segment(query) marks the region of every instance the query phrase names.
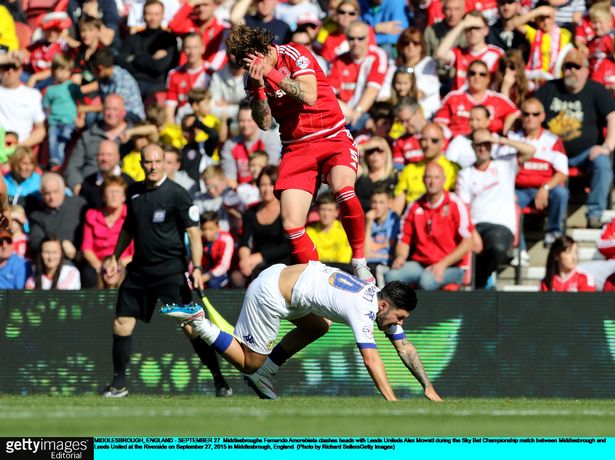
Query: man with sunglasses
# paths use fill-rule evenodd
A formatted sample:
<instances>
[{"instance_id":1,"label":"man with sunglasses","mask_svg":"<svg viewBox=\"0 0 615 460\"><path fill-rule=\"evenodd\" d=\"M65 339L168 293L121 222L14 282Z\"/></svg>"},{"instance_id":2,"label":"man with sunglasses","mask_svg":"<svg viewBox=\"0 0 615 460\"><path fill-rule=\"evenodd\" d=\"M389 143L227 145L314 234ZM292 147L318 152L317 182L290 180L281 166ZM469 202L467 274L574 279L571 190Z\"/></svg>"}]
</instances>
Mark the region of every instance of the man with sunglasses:
<instances>
[{"instance_id":1,"label":"man with sunglasses","mask_svg":"<svg viewBox=\"0 0 615 460\"><path fill-rule=\"evenodd\" d=\"M0 55L0 126L6 130L16 132L21 145L32 147L40 144L45 139L46 131L44 124L45 116L42 106L42 96L39 91L21 84L22 66L22 55L17 52L11 52Z\"/></svg>"},{"instance_id":2,"label":"man with sunglasses","mask_svg":"<svg viewBox=\"0 0 615 460\"><path fill-rule=\"evenodd\" d=\"M536 147L536 152L533 157L521 165L515 181L517 200L520 207L524 208L529 205L540 211L548 212L547 231L544 238L544 247L549 248L557 238L563 234L563 222L566 216L569 194L566 184L568 173L568 161L562 141L555 135L542 127L545 117L544 107L540 101L534 98L529 98L522 104L522 129L509 134L510 138L530 143ZM525 238L521 228L520 247L522 254L526 249Z\"/></svg>"},{"instance_id":3,"label":"man with sunglasses","mask_svg":"<svg viewBox=\"0 0 615 460\"><path fill-rule=\"evenodd\" d=\"M515 179L519 166L532 157L537 149L533 145L494 134L487 129L476 129L470 136L476 156L474 165L461 169L457 178L457 195L469 206L471 219L475 226L473 234L473 248L476 255L475 286L480 289L485 288L491 274L509 258L508 253L512 246L516 230L515 199Z\"/></svg>"},{"instance_id":4,"label":"man with sunglasses","mask_svg":"<svg viewBox=\"0 0 615 460\"><path fill-rule=\"evenodd\" d=\"M615 102L611 94L603 85L588 79L589 71L587 58L579 51L574 48L565 56L562 66L564 77L560 79L549 81L536 92L535 96L544 106L546 113L545 123L549 130L561 138L567 153L569 166L579 168L590 175L591 190L587 196L586 207L586 215L589 228L600 228L602 212L606 209L608 194L610 193L613 176L612 163L612 153L615 147Z\"/></svg>"}]
</instances>

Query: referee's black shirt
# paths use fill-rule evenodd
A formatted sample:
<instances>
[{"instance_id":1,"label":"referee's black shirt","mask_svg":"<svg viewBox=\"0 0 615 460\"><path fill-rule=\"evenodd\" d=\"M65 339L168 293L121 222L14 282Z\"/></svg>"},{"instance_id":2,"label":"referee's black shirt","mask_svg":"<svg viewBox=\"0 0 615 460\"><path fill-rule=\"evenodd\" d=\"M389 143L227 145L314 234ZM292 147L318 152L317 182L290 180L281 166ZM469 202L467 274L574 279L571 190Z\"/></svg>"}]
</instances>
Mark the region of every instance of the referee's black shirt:
<instances>
[{"instance_id":1,"label":"referee's black shirt","mask_svg":"<svg viewBox=\"0 0 615 460\"><path fill-rule=\"evenodd\" d=\"M185 272L187 268L186 250L184 236L185 229L199 225L199 216L198 207L194 206L187 191L170 179L166 178L156 188L147 189L144 181L129 185L127 192L127 215L123 228L133 237L135 249L132 263L128 265L128 270L142 275L160 277Z\"/></svg>"}]
</instances>

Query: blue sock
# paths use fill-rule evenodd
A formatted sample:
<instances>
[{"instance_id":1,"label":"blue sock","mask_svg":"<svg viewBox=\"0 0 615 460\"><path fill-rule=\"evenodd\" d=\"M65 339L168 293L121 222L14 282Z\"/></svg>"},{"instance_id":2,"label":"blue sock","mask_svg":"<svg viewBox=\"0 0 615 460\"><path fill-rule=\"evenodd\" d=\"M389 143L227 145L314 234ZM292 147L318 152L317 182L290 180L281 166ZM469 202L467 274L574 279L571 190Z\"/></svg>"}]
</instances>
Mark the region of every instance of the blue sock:
<instances>
[{"instance_id":1,"label":"blue sock","mask_svg":"<svg viewBox=\"0 0 615 460\"><path fill-rule=\"evenodd\" d=\"M217 352L221 354L225 352L229 347L234 340L233 336L221 330L218 336L211 346Z\"/></svg>"}]
</instances>

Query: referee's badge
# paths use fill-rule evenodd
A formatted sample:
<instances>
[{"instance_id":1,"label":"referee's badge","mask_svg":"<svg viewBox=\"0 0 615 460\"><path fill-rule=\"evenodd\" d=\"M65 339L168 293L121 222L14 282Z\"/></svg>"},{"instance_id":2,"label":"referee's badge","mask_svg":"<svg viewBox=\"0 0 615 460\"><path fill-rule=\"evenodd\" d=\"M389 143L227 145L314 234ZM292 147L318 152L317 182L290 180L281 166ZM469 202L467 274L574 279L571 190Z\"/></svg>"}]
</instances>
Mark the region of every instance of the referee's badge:
<instances>
[{"instance_id":1,"label":"referee's badge","mask_svg":"<svg viewBox=\"0 0 615 460\"><path fill-rule=\"evenodd\" d=\"M155 223L160 223L164 222L166 215L166 210L155 210L153 216L152 222Z\"/></svg>"},{"instance_id":2,"label":"referee's badge","mask_svg":"<svg viewBox=\"0 0 615 460\"><path fill-rule=\"evenodd\" d=\"M197 222L199 222L200 221L199 210L198 206L194 205L189 208L189 217L192 221Z\"/></svg>"}]
</instances>

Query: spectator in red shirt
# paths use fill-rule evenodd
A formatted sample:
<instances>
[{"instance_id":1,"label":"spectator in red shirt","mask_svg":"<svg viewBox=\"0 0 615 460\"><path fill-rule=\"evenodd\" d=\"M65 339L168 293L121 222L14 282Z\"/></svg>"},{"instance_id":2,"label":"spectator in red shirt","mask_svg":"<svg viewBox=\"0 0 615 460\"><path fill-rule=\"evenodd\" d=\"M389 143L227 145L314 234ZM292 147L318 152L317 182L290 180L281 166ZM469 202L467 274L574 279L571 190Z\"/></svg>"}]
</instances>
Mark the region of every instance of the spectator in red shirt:
<instances>
[{"instance_id":1,"label":"spectator in red shirt","mask_svg":"<svg viewBox=\"0 0 615 460\"><path fill-rule=\"evenodd\" d=\"M600 237L596 242L597 251L605 258L598 260L594 257L593 260L584 262L578 265L580 270L591 275L595 282L597 289L605 291L609 290L607 285L609 281L605 279L610 277L611 281L611 290L615 292L615 218L613 218L609 224L605 226Z\"/></svg>"},{"instance_id":2,"label":"spectator in red shirt","mask_svg":"<svg viewBox=\"0 0 615 460\"><path fill-rule=\"evenodd\" d=\"M471 63L476 60L484 61L490 74L496 71L499 60L503 54L503 50L493 45L487 44L486 39L489 29L486 19L479 11L471 11L465 15L463 20L452 29L444 38L436 51L435 58L443 62L455 67L455 76L452 88L459 89L463 87L466 82L466 71ZM454 47L454 44L463 31L467 41L467 47Z\"/></svg>"},{"instance_id":3,"label":"spectator in red shirt","mask_svg":"<svg viewBox=\"0 0 615 460\"><path fill-rule=\"evenodd\" d=\"M428 123L422 108L417 101L403 100L395 108L396 119L404 126L405 132L398 138L394 142L392 151L393 157L393 161L395 168L400 170L410 163L415 163L421 161L424 157L420 144L420 134L423 129Z\"/></svg>"},{"instance_id":4,"label":"spectator in red shirt","mask_svg":"<svg viewBox=\"0 0 615 460\"><path fill-rule=\"evenodd\" d=\"M388 58L385 52L381 49L368 43L369 26L361 21L355 21L347 29L346 36L350 44L350 51L334 59L328 79L339 101L347 123L351 125L351 130L360 130L367 120L366 112L370 110L382 87L387 73L388 65Z\"/></svg>"},{"instance_id":5,"label":"spectator in red shirt","mask_svg":"<svg viewBox=\"0 0 615 460\"><path fill-rule=\"evenodd\" d=\"M182 48L187 60L186 63L179 66L169 72L166 85L166 106L167 124L173 124L175 120L176 111L188 103L187 93L193 88L199 88L206 89L210 81L210 76L207 72L207 65L202 57L204 49L202 37L194 32L184 37ZM181 119L181 111L176 118Z\"/></svg>"},{"instance_id":6,"label":"spectator in red shirt","mask_svg":"<svg viewBox=\"0 0 615 460\"><path fill-rule=\"evenodd\" d=\"M540 291L573 292L592 292L596 291L595 283L591 275L584 273L577 268L578 258L578 250L577 243L570 237L565 236L557 238L551 247L547 258L546 269L546 274L540 285Z\"/></svg>"},{"instance_id":7,"label":"spectator in red shirt","mask_svg":"<svg viewBox=\"0 0 615 460\"><path fill-rule=\"evenodd\" d=\"M410 206L405 217L395 251L395 258L392 264L392 270L385 275L385 282L397 280L417 285L423 290L436 290L447 284L462 282L463 272L457 265L471 249L472 244L471 235L473 229L466 206L454 193L444 191L445 176L443 168L437 162L430 162L425 168L424 181L427 192Z\"/></svg>"},{"instance_id":8,"label":"spectator in red shirt","mask_svg":"<svg viewBox=\"0 0 615 460\"><path fill-rule=\"evenodd\" d=\"M448 93L442 102L442 108L435 114L434 121L449 128L453 135L466 134L470 132L469 120L471 108L479 104L485 106L489 111L491 120L489 128L492 132L505 133L509 130L513 123L519 116L520 112L514 104L508 98L488 89L490 82L490 71L486 63L480 60L473 60L468 67L468 87Z\"/></svg>"},{"instance_id":9,"label":"spectator in red shirt","mask_svg":"<svg viewBox=\"0 0 615 460\"><path fill-rule=\"evenodd\" d=\"M214 14L217 5L215 0L187 0L169 23L168 27L170 31L178 35L183 35L194 33L201 35L203 43L203 49L202 56L208 70L212 73L223 68L228 59L223 41L228 26L218 21ZM185 62L186 58L182 57L182 62Z\"/></svg>"},{"instance_id":10,"label":"spectator in red shirt","mask_svg":"<svg viewBox=\"0 0 615 460\"><path fill-rule=\"evenodd\" d=\"M233 238L229 233L221 231L218 225L218 214L214 211L206 211L201 215L200 222L201 233L203 242L203 260L202 258L203 272L201 278L205 286L210 289L219 289L225 287L229 281L229 272L233 255L234 247L234 242Z\"/></svg>"},{"instance_id":11,"label":"spectator in red shirt","mask_svg":"<svg viewBox=\"0 0 615 460\"><path fill-rule=\"evenodd\" d=\"M548 214L547 225L547 232L544 238L544 247L549 247L563 232L563 222L566 216L569 194L566 184L568 173L568 161L562 141L554 134L542 128L542 124L545 119L545 112L542 103L534 98L530 98L522 105L522 129L508 134L510 138L522 141L532 145L537 149L533 157L521 165L517 174L515 184L517 200L520 207L530 206L540 211L546 210ZM525 251L525 239L521 231L520 249Z\"/></svg>"}]
</instances>

